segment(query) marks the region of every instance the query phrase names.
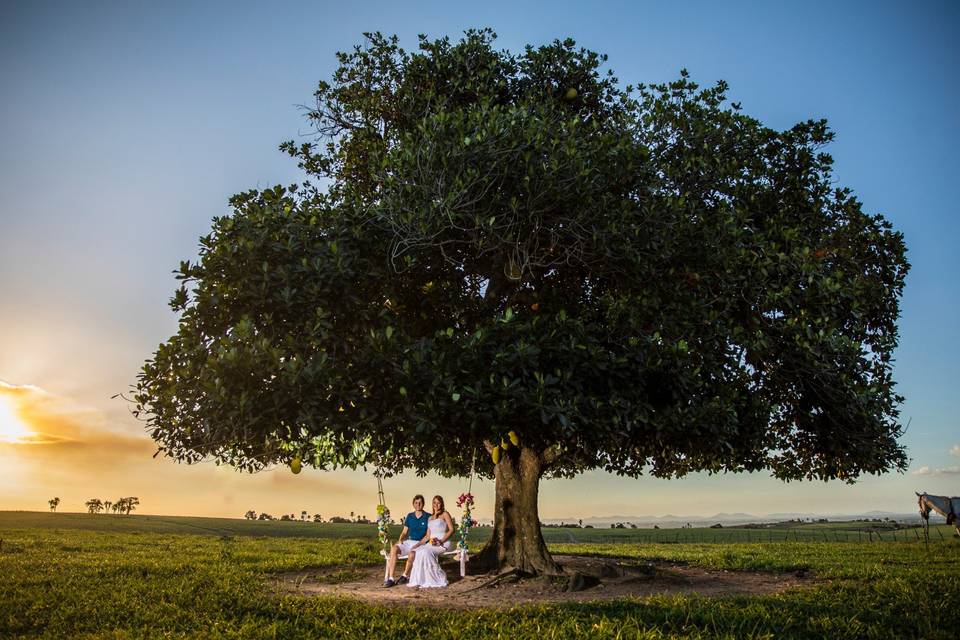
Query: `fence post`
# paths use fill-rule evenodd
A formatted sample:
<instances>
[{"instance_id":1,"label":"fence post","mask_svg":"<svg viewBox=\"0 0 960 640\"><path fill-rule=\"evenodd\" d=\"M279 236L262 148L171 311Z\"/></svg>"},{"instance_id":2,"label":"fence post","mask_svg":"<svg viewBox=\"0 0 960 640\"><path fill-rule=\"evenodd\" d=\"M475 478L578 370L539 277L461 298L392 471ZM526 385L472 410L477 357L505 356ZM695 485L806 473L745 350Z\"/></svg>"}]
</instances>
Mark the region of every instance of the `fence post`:
<instances>
[{"instance_id":1,"label":"fence post","mask_svg":"<svg viewBox=\"0 0 960 640\"><path fill-rule=\"evenodd\" d=\"M942 531L941 531L938 526L936 529L938 533L940 536L941 540L944 540L944 537Z\"/></svg>"}]
</instances>

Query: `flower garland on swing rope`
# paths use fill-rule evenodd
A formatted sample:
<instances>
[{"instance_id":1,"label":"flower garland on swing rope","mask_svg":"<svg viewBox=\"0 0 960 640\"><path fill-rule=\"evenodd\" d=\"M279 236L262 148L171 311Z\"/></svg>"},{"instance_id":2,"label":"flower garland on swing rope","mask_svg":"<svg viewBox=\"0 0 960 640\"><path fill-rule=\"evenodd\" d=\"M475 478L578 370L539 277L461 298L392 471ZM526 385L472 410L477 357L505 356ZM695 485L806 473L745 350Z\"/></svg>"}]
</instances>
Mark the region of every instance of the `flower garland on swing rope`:
<instances>
[{"instance_id":1,"label":"flower garland on swing rope","mask_svg":"<svg viewBox=\"0 0 960 640\"><path fill-rule=\"evenodd\" d=\"M471 512L474 505L474 498L472 493L467 492L459 496L456 503L457 507L462 507L463 513L461 520L458 527L458 534L459 540L457 546L460 549L468 551L467 537L470 529L475 523L472 517Z\"/></svg>"},{"instance_id":2,"label":"flower garland on swing rope","mask_svg":"<svg viewBox=\"0 0 960 640\"><path fill-rule=\"evenodd\" d=\"M390 523L390 510L383 504L379 504L376 509L377 515L377 521L378 538L382 546L385 548L389 541L388 526Z\"/></svg>"}]
</instances>

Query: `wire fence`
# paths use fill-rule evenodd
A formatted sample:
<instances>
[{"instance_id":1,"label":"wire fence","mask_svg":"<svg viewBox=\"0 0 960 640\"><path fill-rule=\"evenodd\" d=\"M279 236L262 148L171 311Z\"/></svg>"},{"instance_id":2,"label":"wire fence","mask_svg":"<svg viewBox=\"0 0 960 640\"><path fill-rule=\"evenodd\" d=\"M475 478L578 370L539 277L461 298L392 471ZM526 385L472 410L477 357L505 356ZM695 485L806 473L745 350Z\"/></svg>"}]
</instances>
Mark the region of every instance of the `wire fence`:
<instances>
[{"instance_id":1,"label":"wire fence","mask_svg":"<svg viewBox=\"0 0 960 640\"><path fill-rule=\"evenodd\" d=\"M665 528L657 529L626 523L621 527L589 527L545 525L541 529L547 544L601 544L634 543L643 544L716 543L720 544L793 542L816 543L925 543L924 528L916 522L892 522L847 521L843 522L801 522L742 526ZM330 523L263 521L194 517L135 515L131 516L19 512L0 512L0 529L39 527L75 528L110 531L131 531L177 533L204 533L224 536L239 535L376 540L376 526L372 523ZM953 527L940 522L929 525L929 543L960 545ZM493 532L491 526L475 526L469 533L471 547L485 543ZM400 525L390 525L389 537L396 540L401 530Z\"/></svg>"},{"instance_id":2,"label":"wire fence","mask_svg":"<svg viewBox=\"0 0 960 640\"><path fill-rule=\"evenodd\" d=\"M866 527L860 528L810 525L793 527L743 528L624 529L598 529L547 527L542 530L547 543L612 543L625 542L648 543L712 543L817 542L925 542L924 528L917 526L889 527ZM956 537L952 526L930 526L929 531L929 542L945 542Z\"/></svg>"}]
</instances>

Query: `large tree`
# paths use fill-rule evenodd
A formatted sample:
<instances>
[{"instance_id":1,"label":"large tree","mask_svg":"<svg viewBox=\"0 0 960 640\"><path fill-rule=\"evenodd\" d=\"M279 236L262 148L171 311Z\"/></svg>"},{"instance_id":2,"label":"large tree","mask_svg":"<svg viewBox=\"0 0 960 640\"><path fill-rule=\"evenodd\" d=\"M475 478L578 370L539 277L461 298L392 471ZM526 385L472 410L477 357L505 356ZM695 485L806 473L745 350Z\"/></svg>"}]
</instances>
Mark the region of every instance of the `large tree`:
<instances>
[{"instance_id":1,"label":"large tree","mask_svg":"<svg viewBox=\"0 0 960 640\"><path fill-rule=\"evenodd\" d=\"M725 83L701 90L686 74L667 85L624 87L602 67L606 58L563 41L514 53L495 49L490 31L469 31L460 42L422 39L412 54L377 33L346 54L330 82L320 82L309 116L317 136L281 145L317 183L239 193L201 242L199 263L182 262L172 306L180 315L179 332L160 346L138 376L136 408L164 454L188 463L208 458L253 472L275 462L329 469L343 467L465 475L476 457L478 473L496 479L495 529L480 563L533 573L558 571L539 533L538 482L597 468L629 476L769 470L779 479L846 479L906 467L890 360L897 341L898 302L908 267L902 236L878 215L866 215L850 190L836 187L824 146L833 136L824 121L807 121L781 132L764 126L727 101Z\"/></svg>"}]
</instances>

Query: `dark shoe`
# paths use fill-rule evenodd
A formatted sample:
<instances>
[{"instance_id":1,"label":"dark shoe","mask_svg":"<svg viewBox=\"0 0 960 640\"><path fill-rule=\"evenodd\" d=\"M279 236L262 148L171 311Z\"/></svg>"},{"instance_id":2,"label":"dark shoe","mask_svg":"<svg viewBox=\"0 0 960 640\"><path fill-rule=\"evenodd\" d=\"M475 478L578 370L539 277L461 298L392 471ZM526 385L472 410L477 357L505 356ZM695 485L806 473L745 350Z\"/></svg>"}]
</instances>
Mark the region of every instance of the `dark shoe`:
<instances>
[{"instance_id":1,"label":"dark shoe","mask_svg":"<svg viewBox=\"0 0 960 640\"><path fill-rule=\"evenodd\" d=\"M393 587L393 586L398 583L396 582L392 579L389 578L384 581L383 587L386 588Z\"/></svg>"},{"instance_id":2,"label":"dark shoe","mask_svg":"<svg viewBox=\"0 0 960 640\"><path fill-rule=\"evenodd\" d=\"M406 576L402 576L396 580L396 585L401 585L405 584L409 582L409 578Z\"/></svg>"}]
</instances>

